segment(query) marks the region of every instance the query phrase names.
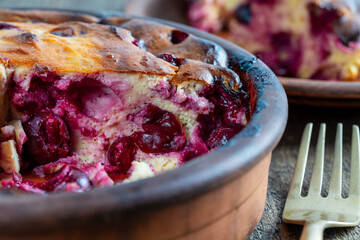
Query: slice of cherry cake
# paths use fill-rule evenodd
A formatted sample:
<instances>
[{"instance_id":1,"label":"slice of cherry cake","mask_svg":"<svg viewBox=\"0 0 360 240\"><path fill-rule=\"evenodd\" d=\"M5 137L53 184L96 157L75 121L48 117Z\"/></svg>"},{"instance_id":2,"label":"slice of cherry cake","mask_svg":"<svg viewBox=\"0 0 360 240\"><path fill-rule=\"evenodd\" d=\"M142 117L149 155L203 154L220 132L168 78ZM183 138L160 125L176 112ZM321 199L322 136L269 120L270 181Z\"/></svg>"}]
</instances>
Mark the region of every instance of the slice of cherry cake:
<instances>
[{"instance_id":1,"label":"slice of cherry cake","mask_svg":"<svg viewBox=\"0 0 360 240\"><path fill-rule=\"evenodd\" d=\"M232 41L259 56L276 74L284 76L328 80L360 80L360 0L355 0L189 0L188 17L191 25L201 29L215 33Z\"/></svg>"},{"instance_id":2,"label":"slice of cherry cake","mask_svg":"<svg viewBox=\"0 0 360 240\"><path fill-rule=\"evenodd\" d=\"M94 187L105 186L138 180L178 167L188 160L209 152L225 143L246 125L250 117L248 102L244 101L235 94L243 91L239 76L227 66L227 56L224 50L215 44L170 27L143 21L117 18L102 19L101 24L74 22L55 24L25 21L0 23L0 79L1 139L0 180L3 188L15 188L30 192L41 193L56 191L85 191Z\"/></svg>"}]
</instances>

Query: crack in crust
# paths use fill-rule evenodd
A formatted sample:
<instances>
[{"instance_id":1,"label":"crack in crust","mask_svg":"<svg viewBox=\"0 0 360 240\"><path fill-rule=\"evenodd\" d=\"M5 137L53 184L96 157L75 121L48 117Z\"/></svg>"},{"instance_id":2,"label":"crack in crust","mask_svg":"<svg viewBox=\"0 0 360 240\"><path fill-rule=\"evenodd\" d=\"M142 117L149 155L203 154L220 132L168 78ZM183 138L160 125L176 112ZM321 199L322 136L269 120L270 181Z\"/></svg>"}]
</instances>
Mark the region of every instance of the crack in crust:
<instances>
[{"instance_id":1,"label":"crack in crust","mask_svg":"<svg viewBox=\"0 0 360 240\"><path fill-rule=\"evenodd\" d=\"M122 17L109 17L101 20L100 22L104 24L109 24L129 30L138 41L142 43L143 47L148 51L155 55L164 54L170 54L177 58L182 58L189 59L182 65L180 65L179 70L173 81L174 85L186 81L197 80L209 85L214 83L215 76L219 77L224 83L224 87L233 91L238 91L241 87L241 83L238 75L226 67L228 58L224 49L215 43L199 38L190 34L187 38L179 43L174 44L171 40L172 33L177 30L176 28L152 22L136 19L129 20ZM152 34L156 31L156 35Z\"/></svg>"}]
</instances>

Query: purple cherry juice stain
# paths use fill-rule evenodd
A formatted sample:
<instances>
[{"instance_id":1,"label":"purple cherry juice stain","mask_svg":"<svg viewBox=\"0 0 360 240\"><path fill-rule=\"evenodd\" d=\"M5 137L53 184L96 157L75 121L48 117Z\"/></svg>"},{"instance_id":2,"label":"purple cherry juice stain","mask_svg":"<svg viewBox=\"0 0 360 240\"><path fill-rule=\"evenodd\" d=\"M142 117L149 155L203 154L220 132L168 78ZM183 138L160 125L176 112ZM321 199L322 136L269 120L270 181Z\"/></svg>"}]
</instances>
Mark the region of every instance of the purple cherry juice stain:
<instances>
[{"instance_id":1,"label":"purple cherry juice stain","mask_svg":"<svg viewBox=\"0 0 360 240\"><path fill-rule=\"evenodd\" d=\"M184 63L185 59L183 58L178 58L171 54L170 54L162 53L164 54L160 54L156 55L157 57L162 59L172 64L173 65L178 67Z\"/></svg>"}]
</instances>

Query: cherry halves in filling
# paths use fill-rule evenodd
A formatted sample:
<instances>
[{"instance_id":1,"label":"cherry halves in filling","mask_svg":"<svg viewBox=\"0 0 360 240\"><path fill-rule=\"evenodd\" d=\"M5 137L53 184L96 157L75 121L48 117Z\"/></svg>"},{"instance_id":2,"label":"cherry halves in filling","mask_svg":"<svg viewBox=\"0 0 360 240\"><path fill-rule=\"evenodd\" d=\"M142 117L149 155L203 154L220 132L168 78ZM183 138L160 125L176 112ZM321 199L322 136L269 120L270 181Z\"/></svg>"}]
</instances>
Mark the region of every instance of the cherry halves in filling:
<instances>
[{"instance_id":1,"label":"cherry halves in filling","mask_svg":"<svg viewBox=\"0 0 360 240\"><path fill-rule=\"evenodd\" d=\"M178 160L180 164L191 159L206 153L213 149L226 143L246 125L246 117L244 107L233 99L217 80L216 84L207 88L199 95L213 105L207 114L199 114L196 120L198 126L192 135L187 138L183 127L174 113L163 109L151 103L146 104L136 112L130 120L139 125L139 129L128 135L118 132L118 136L115 140L105 139L110 144L104 147L106 159L103 174L108 174L107 178L118 181L128 177L131 172L134 161L140 161L136 158L139 153L148 154L156 159L158 155L167 158L172 156L181 156ZM24 91L14 85L10 90L10 97L15 108L25 116L22 125L27 138L23 146L24 151L22 161L28 161L34 165L45 165L47 169L55 169L44 174L50 178L45 183L37 184L27 181L16 183L7 183L8 187L15 184L19 188L24 184L43 191L81 191L89 189L94 185L89 178L95 173L84 172L80 163L69 162L65 158L72 158L76 152L72 148L75 143L72 135L79 130L83 137L95 142L99 137L96 129L95 134L85 135L83 128L79 128L81 121L92 119L92 124L105 124L108 120L84 113L81 101L74 99L79 97L71 87L67 90L58 90L52 82L47 82L35 77L28 91ZM104 95L93 92L91 100L93 104L103 103ZM166 154L178 153L178 155L168 155ZM54 112L62 113L61 117ZM52 164L59 167L51 167ZM162 55L167 57L172 55Z\"/></svg>"},{"instance_id":2,"label":"cherry halves in filling","mask_svg":"<svg viewBox=\"0 0 360 240\"><path fill-rule=\"evenodd\" d=\"M70 144L70 134L65 122L60 117L53 113L49 112L42 112L38 114L35 114L27 121L22 124L28 139L24 145L25 154L30 157L31 161L33 161L38 164L44 164L55 161L66 156L69 152L71 147Z\"/></svg>"},{"instance_id":3,"label":"cherry halves in filling","mask_svg":"<svg viewBox=\"0 0 360 240\"><path fill-rule=\"evenodd\" d=\"M122 136L113 142L108 151L107 156L109 163L113 166L117 167L119 169L115 169L117 170L122 174L126 174L130 168L131 167L131 163L135 158L135 156L137 148L133 141L131 137L127 136Z\"/></svg>"},{"instance_id":4,"label":"cherry halves in filling","mask_svg":"<svg viewBox=\"0 0 360 240\"><path fill-rule=\"evenodd\" d=\"M181 150L186 142L185 135L181 125L175 116L175 115L167 111L161 109L155 105L149 104L144 110L144 115L143 120L142 127L144 131L139 132L135 132L132 136L137 146L143 151L147 153L165 153L174 151Z\"/></svg>"}]
</instances>

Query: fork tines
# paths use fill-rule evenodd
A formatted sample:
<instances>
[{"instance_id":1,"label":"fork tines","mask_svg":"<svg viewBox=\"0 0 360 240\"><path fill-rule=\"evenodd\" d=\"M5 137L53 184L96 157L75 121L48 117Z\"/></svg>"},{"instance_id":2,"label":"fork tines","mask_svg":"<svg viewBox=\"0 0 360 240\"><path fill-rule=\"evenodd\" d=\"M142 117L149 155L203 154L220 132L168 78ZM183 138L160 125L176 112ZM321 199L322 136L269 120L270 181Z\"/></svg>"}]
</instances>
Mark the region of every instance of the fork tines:
<instances>
[{"instance_id":1,"label":"fork tines","mask_svg":"<svg viewBox=\"0 0 360 240\"><path fill-rule=\"evenodd\" d=\"M312 123L308 123L305 128L300 145L298 157L295 168L293 178L291 183L289 195L301 195L304 177L308 156L313 125ZM321 123L316 147L315 160L308 192L308 195L313 194L321 194L323 174L325 150L325 138L326 124ZM343 125L339 122L337 129L335 143L334 156L328 196L341 196L342 176L342 159ZM360 156L359 151L359 127L354 124L352 131L352 145L351 162L350 185L349 195L360 195L359 187L360 183L360 169L359 160Z\"/></svg>"},{"instance_id":2,"label":"fork tines","mask_svg":"<svg viewBox=\"0 0 360 240\"><path fill-rule=\"evenodd\" d=\"M302 138L295 168L283 214L283 220L288 223L304 224L304 228L301 237L302 240L309 239L322 239L323 229L329 227L335 227L356 226L360 221L360 174L359 133L359 127L354 125L352 131L351 158L350 183L349 194L347 198L342 198L342 142L343 128L342 124L338 124L336 135L333 164L329 188L329 192L327 197L322 197L321 192L323 175L325 148L325 136L326 124L321 124L316 148L315 159L308 192L306 197L301 196L303 182L309 150L311 135L313 124L310 123L306 125Z\"/></svg>"}]
</instances>

